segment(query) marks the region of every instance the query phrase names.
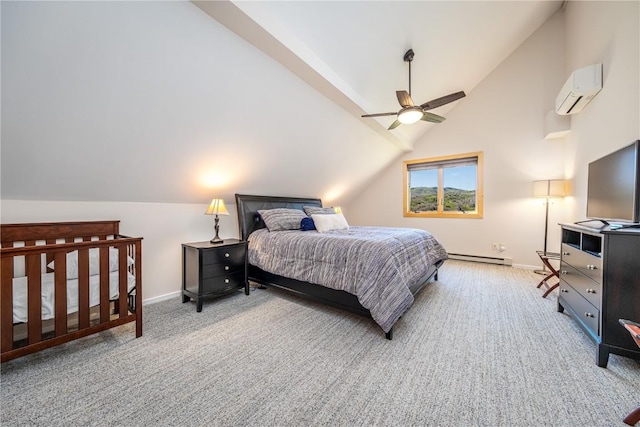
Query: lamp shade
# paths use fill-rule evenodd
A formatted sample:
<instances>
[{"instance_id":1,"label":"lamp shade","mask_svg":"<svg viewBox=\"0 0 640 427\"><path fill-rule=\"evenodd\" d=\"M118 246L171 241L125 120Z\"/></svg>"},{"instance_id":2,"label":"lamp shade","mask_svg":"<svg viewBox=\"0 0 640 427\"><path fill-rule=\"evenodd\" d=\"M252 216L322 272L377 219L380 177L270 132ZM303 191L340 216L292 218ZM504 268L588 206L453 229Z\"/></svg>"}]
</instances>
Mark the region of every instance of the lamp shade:
<instances>
[{"instance_id":1,"label":"lamp shade","mask_svg":"<svg viewBox=\"0 0 640 427\"><path fill-rule=\"evenodd\" d=\"M218 199L214 198L211 202L207 210L206 209L205 215L229 215L229 213L224 203L223 199Z\"/></svg>"},{"instance_id":2,"label":"lamp shade","mask_svg":"<svg viewBox=\"0 0 640 427\"><path fill-rule=\"evenodd\" d=\"M544 197L548 198L555 197L563 197L566 195L565 188L565 180L556 179L552 180L542 180L533 182L533 193L534 197Z\"/></svg>"}]
</instances>

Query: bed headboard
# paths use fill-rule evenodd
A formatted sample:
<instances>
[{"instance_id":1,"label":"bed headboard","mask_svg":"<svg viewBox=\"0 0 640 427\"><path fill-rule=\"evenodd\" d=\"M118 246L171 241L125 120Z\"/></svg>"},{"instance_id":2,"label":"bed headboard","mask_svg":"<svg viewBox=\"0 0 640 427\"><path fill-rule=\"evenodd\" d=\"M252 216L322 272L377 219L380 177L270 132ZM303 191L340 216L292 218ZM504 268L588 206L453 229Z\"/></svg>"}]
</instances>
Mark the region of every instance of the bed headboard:
<instances>
[{"instance_id":1,"label":"bed headboard","mask_svg":"<svg viewBox=\"0 0 640 427\"><path fill-rule=\"evenodd\" d=\"M241 240L246 240L251 233L256 230L266 226L256 211L263 209L286 208L303 210L303 206L315 206L322 207L321 199L311 198L282 197L278 196L265 196L247 195L235 194L238 217L239 228Z\"/></svg>"}]
</instances>

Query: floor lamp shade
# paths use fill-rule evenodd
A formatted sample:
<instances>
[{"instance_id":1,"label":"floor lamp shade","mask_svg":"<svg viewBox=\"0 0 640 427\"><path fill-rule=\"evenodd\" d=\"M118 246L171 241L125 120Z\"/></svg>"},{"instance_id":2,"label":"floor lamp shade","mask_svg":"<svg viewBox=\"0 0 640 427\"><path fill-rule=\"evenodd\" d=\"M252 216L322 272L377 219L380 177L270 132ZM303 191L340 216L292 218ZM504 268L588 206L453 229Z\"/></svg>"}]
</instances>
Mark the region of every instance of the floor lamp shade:
<instances>
[{"instance_id":1,"label":"floor lamp shade","mask_svg":"<svg viewBox=\"0 0 640 427\"><path fill-rule=\"evenodd\" d=\"M563 197L566 195L565 188L565 180L556 179L552 180L542 180L533 182L533 193L534 197L544 197L548 198L555 197Z\"/></svg>"}]
</instances>

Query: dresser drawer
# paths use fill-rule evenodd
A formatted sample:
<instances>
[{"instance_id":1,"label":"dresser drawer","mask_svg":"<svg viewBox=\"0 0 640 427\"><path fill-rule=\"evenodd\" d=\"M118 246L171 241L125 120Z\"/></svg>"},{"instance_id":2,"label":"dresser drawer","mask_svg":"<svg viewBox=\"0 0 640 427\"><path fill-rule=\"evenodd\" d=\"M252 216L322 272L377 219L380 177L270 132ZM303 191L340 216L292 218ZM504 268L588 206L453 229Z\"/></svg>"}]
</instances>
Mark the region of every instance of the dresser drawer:
<instances>
[{"instance_id":1,"label":"dresser drawer","mask_svg":"<svg viewBox=\"0 0 640 427\"><path fill-rule=\"evenodd\" d=\"M562 244L562 261L572 266L585 275L598 282L598 283L602 283L602 259L599 257L588 253L566 244Z\"/></svg>"},{"instance_id":2,"label":"dresser drawer","mask_svg":"<svg viewBox=\"0 0 640 427\"><path fill-rule=\"evenodd\" d=\"M565 308L570 310L584 326L586 326L595 336L599 336L599 324L600 312L584 298L572 287L563 280L561 280L560 287L560 296L566 300L567 306Z\"/></svg>"},{"instance_id":3,"label":"dresser drawer","mask_svg":"<svg viewBox=\"0 0 640 427\"><path fill-rule=\"evenodd\" d=\"M601 309L602 301L602 287L601 283L595 281L591 278L586 276L579 271L563 261L559 269L560 277L569 284L586 299L597 309Z\"/></svg>"},{"instance_id":4,"label":"dresser drawer","mask_svg":"<svg viewBox=\"0 0 640 427\"><path fill-rule=\"evenodd\" d=\"M226 293L238 288L245 286L245 278L244 271L235 273L202 280L203 294Z\"/></svg>"},{"instance_id":5,"label":"dresser drawer","mask_svg":"<svg viewBox=\"0 0 640 427\"><path fill-rule=\"evenodd\" d=\"M246 246L240 245L241 246L226 247L207 249L202 251L202 262L203 266L211 264L223 264L236 266L239 265L244 265L246 250Z\"/></svg>"}]
</instances>

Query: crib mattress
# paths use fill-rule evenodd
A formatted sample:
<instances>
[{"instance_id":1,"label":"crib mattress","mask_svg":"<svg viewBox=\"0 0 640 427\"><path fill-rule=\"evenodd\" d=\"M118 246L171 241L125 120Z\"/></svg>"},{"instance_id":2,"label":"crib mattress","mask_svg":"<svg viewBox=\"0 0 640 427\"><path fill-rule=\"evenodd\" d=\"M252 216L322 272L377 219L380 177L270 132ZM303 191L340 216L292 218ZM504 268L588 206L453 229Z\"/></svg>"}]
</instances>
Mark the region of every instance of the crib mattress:
<instances>
[{"instance_id":1,"label":"crib mattress","mask_svg":"<svg viewBox=\"0 0 640 427\"><path fill-rule=\"evenodd\" d=\"M19 277L13 279L13 323L20 323L27 322L28 318L27 277ZM55 292L54 279L54 273L44 273L41 278L42 296L42 319L46 320L55 318L54 296ZM67 281L66 289L67 295L67 313L70 314L78 311L78 279L71 279ZM90 306L93 307L100 304L100 275L94 275L89 277L89 296ZM119 271L114 271L109 274L109 300L117 299L119 295ZM128 280L127 289L130 293L135 287L135 276L128 272Z\"/></svg>"}]
</instances>

